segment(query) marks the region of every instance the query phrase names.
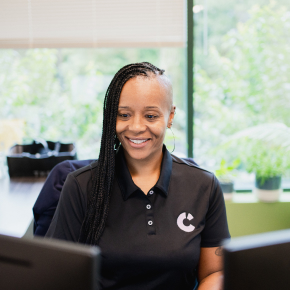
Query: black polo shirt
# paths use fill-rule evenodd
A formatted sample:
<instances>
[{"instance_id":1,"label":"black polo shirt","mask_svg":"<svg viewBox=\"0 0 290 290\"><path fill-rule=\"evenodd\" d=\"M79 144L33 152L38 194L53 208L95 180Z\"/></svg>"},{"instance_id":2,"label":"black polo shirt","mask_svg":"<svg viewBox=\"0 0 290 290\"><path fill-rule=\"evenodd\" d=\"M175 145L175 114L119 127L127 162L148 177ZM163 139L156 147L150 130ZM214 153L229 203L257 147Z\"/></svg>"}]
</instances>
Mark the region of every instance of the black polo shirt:
<instances>
[{"instance_id":1,"label":"black polo shirt","mask_svg":"<svg viewBox=\"0 0 290 290\"><path fill-rule=\"evenodd\" d=\"M101 283L102 289L124 289L129 290L144 289L187 289L192 290L196 283L196 271L200 254L200 247L215 247L220 245L222 240L229 237L224 200L223 195L216 177L211 173L170 154L164 146L160 177L157 183L146 195L134 184L127 166L122 149L120 149L116 157L116 172L105 229L99 243L102 253ZM97 169L97 161L87 166L69 174L63 188L57 209L46 237L50 237L77 242L79 238L81 226L86 213L87 193L91 193L92 179Z\"/></svg>"}]
</instances>

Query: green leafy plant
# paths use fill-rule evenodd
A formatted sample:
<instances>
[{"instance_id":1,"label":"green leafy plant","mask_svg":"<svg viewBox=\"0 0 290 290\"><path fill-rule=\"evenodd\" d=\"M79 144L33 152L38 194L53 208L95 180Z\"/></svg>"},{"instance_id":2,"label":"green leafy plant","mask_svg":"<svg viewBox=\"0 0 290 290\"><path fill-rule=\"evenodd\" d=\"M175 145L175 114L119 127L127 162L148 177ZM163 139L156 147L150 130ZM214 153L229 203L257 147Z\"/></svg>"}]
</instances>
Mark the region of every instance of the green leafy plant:
<instances>
[{"instance_id":1,"label":"green leafy plant","mask_svg":"<svg viewBox=\"0 0 290 290\"><path fill-rule=\"evenodd\" d=\"M256 176L265 180L271 177L285 175L290 168L290 128L281 123L275 123L271 124L264 124L248 128L237 133L232 136L227 140L227 144L236 148L241 159L245 165L245 167L248 172L254 172Z\"/></svg>"},{"instance_id":2,"label":"green leafy plant","mask_svg":"<svg viewBox=\"0 0 290 290\"><path fill-rule=\"evenodd\" d=\"M210 164L211 160L227 156L231 155L231 159L235 159L237 148L233 146L230 150L218 151L214 150L228 137L249 127L253 127L259 124L268 124L274 122L280 122L290 127L289 113L290 109L289 88L290 71L289 67L290 61L289 49L290 45L289 30L290 23L289 2L272 2L266 5L264 0L262 6L255 5L247 12L239 14L248 16L232 26L224 36L215 37L216 45L210 46L207 58L202 54L196 57L195 74L195 96L194 100L195 110L195 154ZM235 9L243 5L250 7L251 3L241 5L236 1L231 3ZM212 24L209 37L213 37L212 32L216 27ZM278 140L284 140L286 136L280 136ZM267 150L272 150L273 146L267 146ZM214 39L210 38L209 43L214 43ZM262 5L262 0L254 3ZM241 155L245 154L245 150L241 149ZM246 141L245 147L250 146ZM214 4L220 6L220 2Z\"/></svg>"},{"instance_id":3,"label":"green leafy plant","mask_svg":"<svg viewBox=\"0 0 290 290\"><path fill-rule=\"evenodd\" d=\"M240 164L240 160L238 159L236 159L230 164L229 165L225 159L222 159L220 163L220 164L219 168L215 170L215 173L218 179L222 182L227 183L232 182L232 180L235 174L234 175L234 171Z\"/></svg>"}]
</instances>

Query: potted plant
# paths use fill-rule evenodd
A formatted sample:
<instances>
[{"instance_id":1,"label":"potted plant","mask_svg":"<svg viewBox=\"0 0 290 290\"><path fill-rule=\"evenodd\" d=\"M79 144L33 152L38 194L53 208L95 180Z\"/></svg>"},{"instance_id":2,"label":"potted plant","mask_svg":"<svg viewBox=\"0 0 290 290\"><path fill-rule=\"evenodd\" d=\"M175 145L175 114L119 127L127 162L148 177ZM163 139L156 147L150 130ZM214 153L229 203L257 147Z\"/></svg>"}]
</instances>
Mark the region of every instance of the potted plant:
<instances>
[{"instance_id":1,"label":"potted plant","mask_svg":"<svg viewBox=\"0 0 290 290\"><path fill-rule=\"evenodd\" d=\"M264 202L273 202L278 201L282 191L281 184L281 177L286 174L287 171L290 167L290 128L284 124L278 123L273 124L265 124L249 128L234 134L230 139L231 142L236 141L239 149L241 158L245 165L246 170L250 173L255 172L255 187L254 191L259 199Z\"/></svg>"},{"instance_id":2,"label":"potted plant","mask_svg":"<svg viewBox=\"0 0 290 290\"><path fill-rule=\"evenodd\" d=\"M231 199L234 192L234 185L233 178L234 174L233 171L239 166L240 162L241 161L237 159L232 162L232 164L228 165L225 159L222 159L220 163L220 164L219 168L215 170L215 174L219 180L221 187L222 190L224 194L224 198L227 200Z\"/></svg>"},{"instance_id":3,"label":"potted plant","mask_svg":"<svg viewBox=\"0 0 290 290\"><path fill-rule=\"evenodd\" d=\"M255 173L255 192L259 200L266 202L273 202L278 201L280 196L282 192L281 183L281 179L289 167L289 161L286 156L287 152L284 152L284 148L278 146L274 146L268 143L265 143L260 140L252 140L248 146L249 150L245 153L245 157L246 171Z\"/></svg>"}]
</instances>

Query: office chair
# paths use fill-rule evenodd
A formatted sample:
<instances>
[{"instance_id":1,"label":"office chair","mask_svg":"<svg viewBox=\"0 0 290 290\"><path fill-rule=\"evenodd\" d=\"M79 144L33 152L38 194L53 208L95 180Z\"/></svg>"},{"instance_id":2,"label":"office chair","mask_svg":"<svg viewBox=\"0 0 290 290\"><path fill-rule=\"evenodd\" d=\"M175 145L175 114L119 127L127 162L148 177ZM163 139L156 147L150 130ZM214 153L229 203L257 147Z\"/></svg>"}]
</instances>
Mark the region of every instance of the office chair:
<instances>
[{"instance_id":1,"label":"office chair","mask_svg":"<svg viewBox=\"0 0 290 290\"><path fill-rule=\"evenodd\" d=\"M33 229L33 234L39 236L45 236L50 224L57 206L61 192L63 186L67 176L69 173L88 165L96 160L67 160L58 164L52 169L47 178L45 182L33 207L34 222Z\"/></svg>"}]
</instances>

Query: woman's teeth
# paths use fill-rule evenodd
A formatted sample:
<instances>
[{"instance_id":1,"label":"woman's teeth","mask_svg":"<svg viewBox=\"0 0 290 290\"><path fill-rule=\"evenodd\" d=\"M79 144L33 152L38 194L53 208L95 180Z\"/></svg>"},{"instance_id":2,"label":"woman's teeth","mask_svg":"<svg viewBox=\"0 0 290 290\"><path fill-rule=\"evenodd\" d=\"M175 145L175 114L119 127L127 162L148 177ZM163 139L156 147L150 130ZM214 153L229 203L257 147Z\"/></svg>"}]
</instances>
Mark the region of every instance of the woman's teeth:
<instances>
[{"instance_id":1,"label":"woman's teeth","mask_svg":"<svg viewBox=\"0 0 290 290\"><path fill-rule=\"evenodd\" d=\"M148 139L143 140L139 140L129 139L130 141L136 144L140 144L147 141Z\"/></svg>"}]
</instances>

